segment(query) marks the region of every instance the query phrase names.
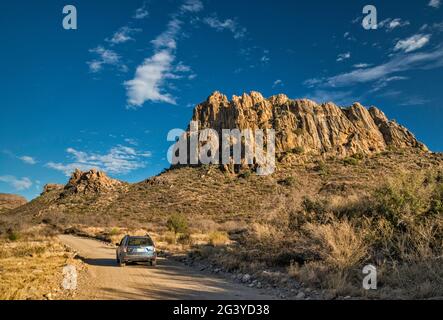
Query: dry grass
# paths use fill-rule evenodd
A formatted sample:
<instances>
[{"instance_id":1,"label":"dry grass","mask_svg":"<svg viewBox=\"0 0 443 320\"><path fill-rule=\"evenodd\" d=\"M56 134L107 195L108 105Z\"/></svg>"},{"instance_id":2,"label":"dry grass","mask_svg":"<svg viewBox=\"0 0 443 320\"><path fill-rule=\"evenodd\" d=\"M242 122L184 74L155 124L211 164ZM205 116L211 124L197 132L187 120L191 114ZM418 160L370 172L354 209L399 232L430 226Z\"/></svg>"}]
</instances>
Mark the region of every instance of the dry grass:
<instances>
[{"instance_id":1,"label":"dry grass","mask_svg":"<svg viewBox=\"0 0 443 320\"><path fill-rule=\"evenodd\" d=\"M39 237L30 238L26 237L16 241L11 241L2 239L0 243L0 300L47 299L47 294L50 293L53 299L68 297L68 292L64 292L61 286L62 280L62 271L64 266L68 264L78 264L78 261L74 261L71 253L67 252L66 249L53 238Z\"/></svg>"},{"instance_id":2,"label":"dry grass","mask_svg":"<svg viewBox=\"0 0 443 320\"><path fill-rule=\"evenodd\" d=\"M308 223L302 228L306 235L303 239L303 245L307 245L305 250L317 253L320 259L330 266L339 270L347 270L354 267L367 258L368 250L368 246L361 231L357 230L346 220L342 221L335 218L327 224Z\"/></svg>"},{"instance_id":3,"label":"dry grass","mask_svg":"<svg viewBox=\"0 0 443 320\"><path fill-rule=\"evenodd\" d=\"M228 244L230 241L227 233L226 232L214 231L209 234L209 243L213 246L220 246Z\"/></svg>"}]
</instances>

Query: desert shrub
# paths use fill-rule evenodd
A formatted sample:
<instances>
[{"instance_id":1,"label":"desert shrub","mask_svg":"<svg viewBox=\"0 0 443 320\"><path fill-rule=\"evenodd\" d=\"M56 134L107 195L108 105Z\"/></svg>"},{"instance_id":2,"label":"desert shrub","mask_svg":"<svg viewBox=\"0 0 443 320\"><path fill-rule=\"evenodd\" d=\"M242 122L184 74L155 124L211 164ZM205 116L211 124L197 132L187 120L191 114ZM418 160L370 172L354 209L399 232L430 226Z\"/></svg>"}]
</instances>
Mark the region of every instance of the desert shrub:
<instances>
[{"instance_id":1,"label":"desert shrub","mask_svg":"<svg viewBox=\"0 0 443 320\"><path fill-rule=\"evenodd\" d=\"M358 230L349 222L345 220L341 221L334 219L331 223L325 224L307 223L303 228L304 234L306 235L305 244L308 250L316 252L325 263L339 270L346 270L355 266L367 258L368 248L362 233Z\"/></svg>"},{"instance_id":2,"label":"desert shrub","mask_svg":"<svg viewBox=\"0 0 443 320\"><path fill-rule=\"evenodd\" d=\"M326 212L325 203L324 201L317 199L312 199L308 197L304 197L302 201L302 207L304 211L309 212L314 212L318 214L323 214Z\"/></svg>"},{"instance_id":3,"label":"desert shrub","mask_svg":"<svg viewBox=\"0 0 443 320\"><path fill-rule=\"evenodd\" d=\"M227 244L229 241L229 237L227 233L225 232L218 231L214 231L209 234L209 243L213 246L219 246Z\"/></svg>"},{"instance_id":4,"label":"desert shrub","mask_svg":"<svg viewBox=\"0 0 443 320\"><path fill-rule=\"evenodd\" d=\"M9 231L7 236L10 241L16 241L20 239L21 238L21 234L19 232L15 231L11 231L13 230Z\"/></svg>"},{"instance_id":5,"label":"desert shrub","mask_svg":"<svg viewBox=\"0 0 443 320\"><path fill-rule=\"evenodd\" d=\"M291 153L301 155L299 154L303 154L305 151L303 147L302 146L298 146L294 148L291 151Z\"/></svg>"},{"instance_id":6,"label":"desert shrub","mask_svg":"<svg viewBox=\"0 0 443 320\"><path fill-rule=\"evenodd\" d=\"M431 197L430 203L429 214L434 215L439 215L443 214L443 183L439 182L441 183L438 183Z\"/></svg>"},{"instance_id":7,"label":"desert shrub","mask_svg":"<svg viewBox=\"0 0 443 320\"><path fill-rule=\"evenodd\" d=\"M180 234L177 239L178 243L186 245L191 245L192 243L192 239L191 234L187 232L187 233Z\"/></svg>"},{"instance_id":8,"label":"desert shrub","mask_svg":"<svg viewBox=\"0 0 443 320\"><path fill-rule=\"evenodd\" d=\"M278 181L278 184L285 186L291 187L289 186L295 186L297 181L296 180L293 176L288 176L290 177L287 177Z\"/></svg>"},{"instance_id":9,"label":"desert shrub","mask_svg":"<svg viewBox=\"0 0 443 320\"><path fill-rule=\"evenodd\" d=\"M301 210L292 210L288 212L287 218L288 222L287 223L289 230L294 231L299 231L304 224L317 222L318 223L327 223L331 216L327 211L327 203L322 199L312 199L308 197L304 197L301 203Z\"/></svg>"},{"instance_id":10,"label":"desert shrub","mask_svg":"<svg viewBox=\"0 0 443 320\"><path fill-rule=\"evenodd\" d=\"M188 230L188 224L187 220L185 216L180 214L172 214L168 219L166 223L168 230L174 232L175 236L179 233L186 233Z\"/></svg>"},{"instance_id":11,"label":"desert shrub","mask_svg":"<svg viewBox=\"0 0 443 320\"><path fill-rule=\"evenodd\" d=\"M365 157L366 156L362 153L356 153L354 154L350 157L358 160L363 160Z\"/></svg>"},{"instance_id":12,"label":"desert shrub","mask_svg":"<svg viewBox=\"0 0 443 320\"><path fill-rule=\"evenodd\" d=\"M205 233L217 230L219 227L218 223L213 220L209 219L202 218L200 219L194 219L194 220L190 222L192 228L196 231Z\"/></svg>"},{"instance_id":13,"label":"desert shrub","mask_svg":"<svg viewBox=\"0 0 443 320\"><path fill-rule=\"evenodd\" d=\"M423 213L426 212L430 204L430 199L429 194L431 186L424 186L421 178L414 175L409 176L401 176L396 180L391 181L376 189L373 195L374 204L373 208L377 216L380 216L385 218L396 227L403 227L409 223L414 223L414 220L418 220Z\"/></svg>"},{"instance_id":14,"label":"desert shrub","mask_svg":"<svg viewBox=\"0 0 443 320\"><path fill-rule=\"evenodd\" d=\"M353 157L348 157L344 159L343 160L343 164L347 166L353 165L357 165L359 163L359 159L357 159Z\"/></svg>"},{"instance_id":15,"label":"desert shrub","mask_svg":"<svg viewBox=\"0 0 443 320\"><path fill-rule=\"evenodd\" d=\"M170 245L172 244L176 244L177 240L176 234L174 232L170 231L169 232L165 232L162 237L163 241Z\"/></svg>"},{"instance_id":16,"label":"desert shrub","mask_svg":"<svg viewBox=\"0 0 443 320\"><path fill-rule=\"evenodd\" d=\"M316 166L315 165L314 170L318 172L322 175L328 175L329 173L329 169L325 162L321 161L317 161Z\"/></svg>"},{"instance_id":17,"label":"desert shrub","mask_svg":"<svg viewBox=\"0 0 443 320\"><path fill-rule=\"evenodd\" d=\"M251 171L247 170L249 171L245 171L241 173L240 173L238 177L244 179L248 179L251 175Z\"/></svg>"}]
</instances>

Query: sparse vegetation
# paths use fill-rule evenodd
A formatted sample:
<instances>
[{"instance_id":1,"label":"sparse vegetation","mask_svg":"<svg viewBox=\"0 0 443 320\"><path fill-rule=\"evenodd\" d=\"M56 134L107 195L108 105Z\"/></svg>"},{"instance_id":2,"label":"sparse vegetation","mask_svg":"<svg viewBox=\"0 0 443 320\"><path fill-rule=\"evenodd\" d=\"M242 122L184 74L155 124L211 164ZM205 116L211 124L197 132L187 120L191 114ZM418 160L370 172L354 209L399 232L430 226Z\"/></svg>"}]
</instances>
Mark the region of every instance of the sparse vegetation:
<instances>
[{"instance_id":1,"label":"sparse vegetation","mask_svg":"<svg viewBox=\"0 0 443 320\"><path fill-rule=\"evenodd\" d=\"M345 166L342 158L321 158L307 164L280 164L273 176L256 176L239 179L235 174L214 169L203 173L201 168L181 168L169 170L160 176L128 187L127 192L122 195L111 194L105 201L92 197L82 198L75 195L58 200L58 191L52 191L0 219L0 231L5 241L11 244L20 243L23 238L13 241L8 239L8 228L22 235L24 228L50 220L47 230L64 230L68 225L88 230L88 234L114 236L142 228L158 234L156 240L166 250L184 252L188 249L212 264L233 271L261 274L263 270L283 270L305 286L317 289L330 298L347 295L374 298L429 298L443 295L443 272L441 267L443 251L443 155L390 152L384 156L349 157L354 164ZM361 290L362 267L368 263L375 264L379 273L379 291L367 293ZM60 201L61 206L49 207L55 200ZM33 213L41 212L37 219Z\"/></svg>"},{"instance_id":2,"label":"sparse vegetation","mask_svg":"<svg viewBox=\"0 0 443 320\"><path fill-rule=\"evenodd\" d=\"M241 238L235 249L224 251L231 258L225 256L222 262L227 268L234 268L242 270L251 270L250 264L263 264L268 267L273 266L287 266L288 273L307 286L321 288L328 292L329 297L349 295L361 295L382 298L392 297L413 298L425 298L443 295L443 286L438 284L443 277L443 271L441 267L443 248L442 183L438 173L421 172L416 174L400 174L374 189L371 193L348 199L338 199L334 196L329 196L314 198L305 197L301 202L300 211L280 212L274 220L267 224L257 223L251 226L247 236ZM370 263L376 265L380 276L379 291L370 293L361 290L362 271L363 266ZM214 259L219 256L219 252L205 250L206 259ZM422 274L423 270L427 270L426 276ZM287 223L282 222L286 215Z\"/></svg>"},{"instance_id":3,"label":"sparse vegetation","mask_svg":"<svg viewBox=\"0 0 443 320\"><path fill-rule=\"evenodd\" d=\"M291 153L299 155L304 153L305 151L303 147L299 146L296 147L291 150Z\"/></svg>"},{"instance_id":4,"label":"sparse vegetation","mask_svg":"<svg viewBox=\"0 0 443 320\"><path fill-rule=\"evenodd\" d=\"M229 238L226 232L216 231L209 233L209 243L213 246L218 246L227 244L229 242Z\"/></svg>"},{"instance_id":5,"label":"sparse vegetation","mask_svg":"<svg viewBox=\"0 0 443 320\"><path fill-rule=\"evenodd\" d=\"M179 233L186 233L188 230L188 225L186 217L182 215L178 214L173 214L168 219L166 224L168 229L173 232L177 235Z\"/></svg>"},{"instance_id":6,"label":"sparse vegetation","mask_svg":"<svg viewBox=\"0 0 443 320\"><path fill-rule=\"evenodd\" d=\"M323 161L317 161L316 166L314 168L316 171L320 173L320 175L325 176L329 174L329 169L325 162Z\"/></svg>"},{"instance_id":7,"label":"sparse vegetation","mask_svg":"<svg viewBox=\"0 0 443 320\"><path fill-rule=\"evenodd\" d=\"M53 299L63 298L67 298L66 292L62 292L60 285L62 278L62 267L67 264L79 264L79 262L74 260L72 255L54 239L40 236L36 236L35 233L15 239L13 242L9 241L0 241L0 299L4 300L45 299L47 294L51 293Z\"/></svg>"},{"instance_id":8,"label":"sparse vegetation","mask_svg":"<svg viewBox=\"0 0 443 320\"><path fill-rule=\"evenodd\" d=\"M251 175L252 174L250 170L245 170L247 171L242 171L244 172L240 173L238 177L244 179L248 179Z\"/></svg>"},{"instance_id":9,"label":"sparse vegetation","mask_svg":"<svg viewBox=\"0 0 443 320\"><path fill-rule=\"evenodd\" d=\"M8 233L8 239L11 241L16 241L20 239L21 237L20 233L19 232L10 230Z\"/></svg>"},{"instance_id":10,"label":"sparse vegetation","mask_svg":"<svg viewBox=\"0 0 443 320\"><path fill-rule=\"evenodd\" d=\"M350 165L354 166L358 164L359 163L359 159L357 159L353 157L348 157L344 159L343 160L344 165L350 166Z\"/></svg>"},{"instance_id":11,"label":"sparse vegetation","mask_svg":"<svg viewBox=\"0 0 443 320\"><path fill-rule=\"evenodd\" d=\"M296 185L296 178L292 177L294 176L290 176L288 177L287 177L278 181L278 184L290 187Z\"/></svg>"}]
</instances>

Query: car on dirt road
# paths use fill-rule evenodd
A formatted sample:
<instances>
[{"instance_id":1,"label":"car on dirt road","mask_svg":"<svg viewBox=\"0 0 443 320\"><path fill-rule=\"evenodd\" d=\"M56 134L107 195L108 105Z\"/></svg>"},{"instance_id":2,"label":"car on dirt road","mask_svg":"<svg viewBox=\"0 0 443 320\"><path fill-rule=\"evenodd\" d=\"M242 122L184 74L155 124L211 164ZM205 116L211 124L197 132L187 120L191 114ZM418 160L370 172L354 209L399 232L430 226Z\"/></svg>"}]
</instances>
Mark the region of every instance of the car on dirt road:
<instances>
[{"instance_id":1,"label":"car on dirt road","mask_svg":"<svg viewBox=\"0 0 443 320\"><path fill-rule=\"evenodd\" d=\"M120 241L122 242L115 244L119 247L116 250L116 257L118 265L122 267L127 263L134 262L147 262L151 264L149 265L155 266L156 264L157 255L154 243L150 236L131 236L127 235Z\"/></svg>"}]
</instances>

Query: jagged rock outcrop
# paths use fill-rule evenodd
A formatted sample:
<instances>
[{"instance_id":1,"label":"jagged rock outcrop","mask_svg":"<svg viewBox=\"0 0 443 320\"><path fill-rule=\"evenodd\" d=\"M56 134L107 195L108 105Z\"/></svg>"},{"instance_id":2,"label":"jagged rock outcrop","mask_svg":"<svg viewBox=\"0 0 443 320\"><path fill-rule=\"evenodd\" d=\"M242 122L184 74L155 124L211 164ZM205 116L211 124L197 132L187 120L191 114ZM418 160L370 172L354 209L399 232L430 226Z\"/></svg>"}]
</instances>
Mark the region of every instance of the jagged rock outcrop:
<instances>
[{"instance_id":1,"label":"jagged rock outcrop","mask_svg":"<svg viewBox=\"0 0 443 320\"><path fill-rule=\"evenodd\" d=\"M27 200L23 197L19 195L9 194L0 193L0 213L5 212L9 210L14 209L23 205L27 203Z\"/></svg>"},{"instance_id":2,"label":"jagged rock outcrop","mask_svg":"<svg viewBox=\"0 0 443 320\"><path fill-rule=\"evenodd\" d=\"M65 186L61 184L57 184L49 183L50 184L46 184L43 188L43 192L40 194L42 195L55 191L61 191L64 187Z\"/></svg>"},{"instance_id":3,"label":"jagged rock outcrop","mask_svg":"<svg viewBox=\"0 0 443 320\"><path fill-rule=\"evenodd\" d=\"M357 102L347 108L342 108L330 102L321 104L307 99L293 100L282 94L271 97L267 99L257 92L235 96L229 101L226 96L218 92L214 92L206 101L196 106L192 120L198 122L199 130L207 128L215 129L221 135L221 129L274 129L276 133L276 153L284 153L293 150L302 150L302 153L312 155L330 155L344 157L359 153L368 154L380 152L390 148L415 148L419 150L427 151L426 146L418 141L410 131L393 121L389 121L383 112L372 106L369 110Z\"/></svg>"},{"instance_id":4,"label":"jagged rock outcrop","mask_svg":"<svg viewBox=\"0 0 443 320\"><path fill-rule=\"evenodd\" d=\"M68 182L64 187L62 192L60 196L64 197L75 194L94 194L118 191L127 186L127 183L117 180L109 178L105 173L94 169L84 172L76 169L72 174Z\"/></svg>"}]
</instances>

